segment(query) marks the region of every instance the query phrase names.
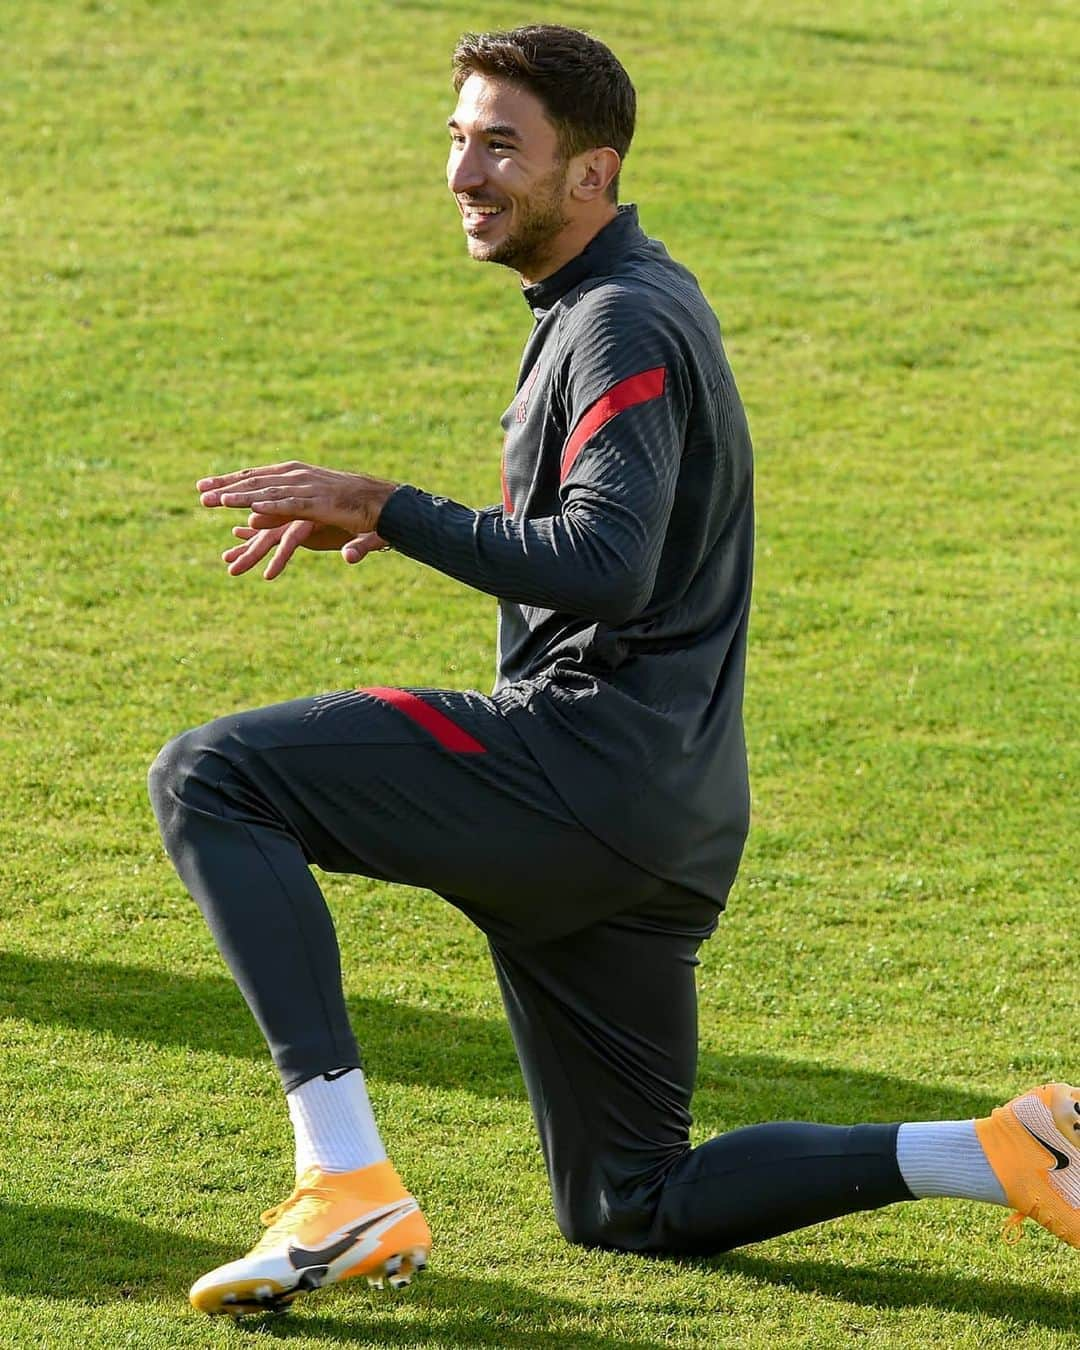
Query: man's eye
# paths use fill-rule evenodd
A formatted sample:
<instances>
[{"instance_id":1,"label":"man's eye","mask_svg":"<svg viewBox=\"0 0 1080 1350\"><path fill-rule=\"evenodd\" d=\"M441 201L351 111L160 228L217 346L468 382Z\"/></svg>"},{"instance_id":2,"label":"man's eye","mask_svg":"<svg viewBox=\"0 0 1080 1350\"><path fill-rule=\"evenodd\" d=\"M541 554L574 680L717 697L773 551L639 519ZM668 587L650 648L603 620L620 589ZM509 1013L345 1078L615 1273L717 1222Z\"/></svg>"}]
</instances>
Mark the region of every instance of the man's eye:
<instances>
[{"instance_id":1,"label":"man's eye","mask_svg":"<svg viewBox=\"0 0 1080 1350\"><path fill-rule=\"evenodd\" d=\"M506 143L498 141L493 141L488 144L492 150L513 150L512 146Z\"/></svg>"}]
</instances>

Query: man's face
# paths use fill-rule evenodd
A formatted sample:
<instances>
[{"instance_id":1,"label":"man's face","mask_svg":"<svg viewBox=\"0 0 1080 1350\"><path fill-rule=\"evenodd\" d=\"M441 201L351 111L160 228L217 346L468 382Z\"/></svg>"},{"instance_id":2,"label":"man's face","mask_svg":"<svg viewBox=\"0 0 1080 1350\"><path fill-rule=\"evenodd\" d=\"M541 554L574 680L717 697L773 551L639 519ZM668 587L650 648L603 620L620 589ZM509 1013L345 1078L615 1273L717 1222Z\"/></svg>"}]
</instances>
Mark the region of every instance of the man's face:
<instances>
[{"instance_id":1,"label":"man's face","mask_svg":"<svg viewBox=\"0 0 1080 1350\"><path fill-rule=\"evenodd\" d=\"M570 223L566 165L559 155L556 133L536 96L508 82L474 74L463 83L456 108L448 123L451 140L447 169L448 185L459 206L470 256L479 261L497 262L515 269L528 280L545 274L545 263L560 232Z\"/></svg>"}]
</instances>

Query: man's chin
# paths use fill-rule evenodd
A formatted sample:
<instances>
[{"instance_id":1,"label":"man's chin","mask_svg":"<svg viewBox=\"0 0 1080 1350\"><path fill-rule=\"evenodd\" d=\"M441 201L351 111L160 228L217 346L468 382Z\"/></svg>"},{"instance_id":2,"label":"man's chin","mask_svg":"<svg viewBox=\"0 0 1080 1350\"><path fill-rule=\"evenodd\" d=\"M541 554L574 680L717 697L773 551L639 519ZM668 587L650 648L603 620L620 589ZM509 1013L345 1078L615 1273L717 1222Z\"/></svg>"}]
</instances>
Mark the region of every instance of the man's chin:
<instances>
[{"instance_id":1,"label":"man's chin","mask_svg":"<svg viewBox=\"0 0 1080 1350\"><path fill-rule=\"evenodd\" d=\"M474 261L499 264L519 272L523 277L535 273L542 273L549 251L549 241L546 236L506 232L496 239L490 240L470 234L466 235L469 254Z\"/></svg>"},{"instance_id":2,"label":"man's chin","mask_svg":"<svg viewBox=\"0 0 1080 1350\"><path fill-rule=\"evenodd\" d=\"M466 240L467 250L471 258L477 261L488 261L496 246L486 241L467 235Z\"/></svg>"},{"instance_id":3,"label":"man's chin","mask_svg":"<svg viewBox=\"0 0 1080 1350\"><path fill-rule=\"evenodd\" d=\"M512 240L490 241L478 239L472 236L467 236L467 246L470 258L478 262L487 262L512 266L514 265Z\"/></svg>"}]
</instances>

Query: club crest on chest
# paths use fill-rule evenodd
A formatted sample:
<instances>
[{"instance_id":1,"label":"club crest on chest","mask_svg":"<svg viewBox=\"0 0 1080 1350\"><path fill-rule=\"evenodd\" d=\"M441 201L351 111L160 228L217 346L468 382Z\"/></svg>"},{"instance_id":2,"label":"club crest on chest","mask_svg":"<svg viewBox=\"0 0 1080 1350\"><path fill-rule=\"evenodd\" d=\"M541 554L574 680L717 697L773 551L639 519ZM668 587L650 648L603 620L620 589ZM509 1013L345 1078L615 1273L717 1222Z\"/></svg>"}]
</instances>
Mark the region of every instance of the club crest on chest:
<instances>
[{"instance_id":1,"label":"club crest on chest","mask_svg":"<svg viewBox=\"0 0 1080 1350\"><path fill-rule=\"evenodd\" d=\"M519 424L524 423L528 414L529 403L533 389L539 376L540 366L538 361L530 372L520 392L515 409L515 421Z\"/></svg>"}]
</instances>

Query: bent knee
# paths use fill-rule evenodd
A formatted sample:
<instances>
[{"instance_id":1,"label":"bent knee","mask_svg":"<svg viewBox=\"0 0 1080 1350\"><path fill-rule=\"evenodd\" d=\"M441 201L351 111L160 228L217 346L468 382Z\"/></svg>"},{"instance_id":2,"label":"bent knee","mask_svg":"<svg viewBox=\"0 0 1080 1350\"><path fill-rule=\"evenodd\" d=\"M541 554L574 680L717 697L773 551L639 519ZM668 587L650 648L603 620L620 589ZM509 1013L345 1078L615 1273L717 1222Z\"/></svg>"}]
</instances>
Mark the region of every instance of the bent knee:
<instances>
[{"instance_id":1,"label":"bent knee","mask_svg":"<svg viewBox=\"0 0 1080 1350\"><path fill-rule=\"evenodd\" d=\"M569 1242L586 1247L633 1251L648 1247L654 1206L647 1203L630 1203L616 1199L602 1189L585 1186L571 1191L556 1202L556 1221L561 1233Z\"/></svg>"},{"instance_id":2,"label":"bent knee","mask_svg":"<svg viewBox=\"0 0 1080 1350\"><path fill-rule=\"evenodd\" d=\"M166 743L157 754L148 772L147 783L150 799L157 815L161 817L164 804L168 799L171 788L178 778L179 762L182 756L182 744L185 733Z\"/></svg>"},{"instance_id":3,"label":"bent knee","mask_svg":"<svg viewBox=\"0 0 1080 1350\"><path fill-rule=\"evenodd\" d=\"M151 802L158 818L162 823L171 816L176 802L185 800L194 784L206 786L209 781L221 778L220 767L212 774L208 773L208 760L220 766L226 748L216 722L184 732L167 742L157 755L148 772L148 789Z\"/></svg>"}]
</instances>

